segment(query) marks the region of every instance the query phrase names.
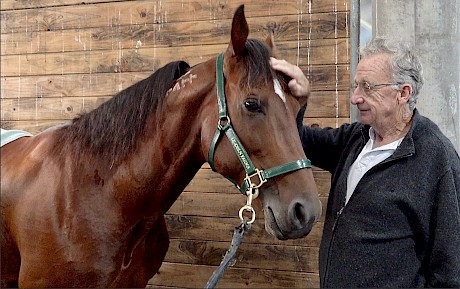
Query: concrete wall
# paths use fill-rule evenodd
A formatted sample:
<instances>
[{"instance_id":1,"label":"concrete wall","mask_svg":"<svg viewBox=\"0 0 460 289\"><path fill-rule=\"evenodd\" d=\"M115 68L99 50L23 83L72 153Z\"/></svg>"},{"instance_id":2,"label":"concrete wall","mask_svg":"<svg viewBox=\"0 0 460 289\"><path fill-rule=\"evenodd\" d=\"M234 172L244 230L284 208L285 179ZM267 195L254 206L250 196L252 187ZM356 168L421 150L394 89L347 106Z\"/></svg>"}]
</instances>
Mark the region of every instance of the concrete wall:
<instances>
[{"instance_id":1,"label":"concrete wall","mask_svg":"<svg viewBox=\"0 0 460 289\"><path fill-rule=\"evenodd\" d=\"M460 153L460 42L459 15L460 5L458 0L406 0L402 1L392 0L373 0L373 36L392 36L406 39L415 45L421 56L422 65L424 69L425 83L418 100L417 107L421 113L434 121L452 142Z\"/></svg>"}]
</instances>

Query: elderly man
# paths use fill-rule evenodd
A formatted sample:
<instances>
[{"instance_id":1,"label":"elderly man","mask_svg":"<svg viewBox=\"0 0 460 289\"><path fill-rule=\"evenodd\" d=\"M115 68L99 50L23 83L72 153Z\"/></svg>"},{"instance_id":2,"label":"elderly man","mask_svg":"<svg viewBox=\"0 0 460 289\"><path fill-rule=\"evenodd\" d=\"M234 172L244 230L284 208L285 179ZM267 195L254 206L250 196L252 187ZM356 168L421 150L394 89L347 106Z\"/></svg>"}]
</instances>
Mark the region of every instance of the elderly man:
<instances>
[{"instance_id":1,"label":"elderly man","mask_svg":"<svg viewBox=\"0 0 460 289\"><path fill-rule=\"evenodd\" d=\"M338 128L312 128L302 125L303 111L298 115L299 130L306 155L315 165L332 173L332 180L319 256L321 287L460 287L460 159L452 144L432 121L421 115L415 107L418 95L423 83L421 65L416 55L404 45L379 38L370 42L361 52L361 59L357 67L353 85L351 101L359 109L359 122L343 125ZM281 60L272 59L272 67L289 75L292 79L289 84L292 92L297 95L308 94L310 90L308 81L298 67Z\"/></svg>"}]
</instances>

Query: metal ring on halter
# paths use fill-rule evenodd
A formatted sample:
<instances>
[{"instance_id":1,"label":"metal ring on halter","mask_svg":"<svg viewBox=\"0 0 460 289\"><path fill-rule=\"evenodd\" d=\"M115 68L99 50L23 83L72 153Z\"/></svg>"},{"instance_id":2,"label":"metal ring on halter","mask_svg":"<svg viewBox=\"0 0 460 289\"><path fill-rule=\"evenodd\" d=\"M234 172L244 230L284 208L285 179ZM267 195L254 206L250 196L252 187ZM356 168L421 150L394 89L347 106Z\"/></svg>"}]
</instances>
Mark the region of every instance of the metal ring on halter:
<instances>
[{"instance_id":1,"label":"metal ring on halter","mask_svg":"<svg viewBox=\"0 0 460 289\"><path fill-rule=\"evenodd\" d=\"M262 186L266 181L267 183L267 179L262 175L263 171L256 168L255 169L255 173L251 175L246 174L245 180L250 184L250 188L247 190L252 189L257 189ZM256 184L251 181L254 176L258 176L259 180L259 182L260 183ZM258 194L258 190L257 191L257 195L253 198L256 198Z\"/></svg>"},{"instance_id":2,"label":"metal ring on halter","mask_svg":"<svg viewBox=\"0 0 460 289\"><path fill-rule=\"evenodd\" d=\"M219 130L223 130L225 127L229 127L231 124L231 122L229 116L224 116L226 117L221 117L218 121L218 128Z\"/></svg>"},{"instance_id":3,"label":"metal ring on halter","mask_svg":"<svg viewBox=\"0 0 460 289\"><path fill-rule=\"evenodd\" d=\"M242 221L244 221L243 212L244 211L252 212L252 216L250 220L246 222L249 224L252 224L255 220L255 211L252 206L248 205L244 205L239 211L239 216Z\"/></svg>"}]
</instances>

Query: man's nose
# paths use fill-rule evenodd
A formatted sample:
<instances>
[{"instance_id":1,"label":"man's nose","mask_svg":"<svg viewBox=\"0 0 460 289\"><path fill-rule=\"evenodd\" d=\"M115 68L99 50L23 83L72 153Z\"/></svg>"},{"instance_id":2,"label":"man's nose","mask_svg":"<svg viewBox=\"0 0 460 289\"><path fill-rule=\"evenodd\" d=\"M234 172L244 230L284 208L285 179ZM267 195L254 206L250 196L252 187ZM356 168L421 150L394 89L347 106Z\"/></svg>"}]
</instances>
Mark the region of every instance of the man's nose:
<instances>
[{"instance_id":1,"label":"man's nose","mask_svg":"<svg viewBox=\"0 0 460 289\"><path fill-rule=\"evenodd\" d=\"M364 102L363 94L362 93L359 87L357 87L352 93L351 98L350 100L353 105L356 105L361 103Z\"/></svg>"}]
</instances>

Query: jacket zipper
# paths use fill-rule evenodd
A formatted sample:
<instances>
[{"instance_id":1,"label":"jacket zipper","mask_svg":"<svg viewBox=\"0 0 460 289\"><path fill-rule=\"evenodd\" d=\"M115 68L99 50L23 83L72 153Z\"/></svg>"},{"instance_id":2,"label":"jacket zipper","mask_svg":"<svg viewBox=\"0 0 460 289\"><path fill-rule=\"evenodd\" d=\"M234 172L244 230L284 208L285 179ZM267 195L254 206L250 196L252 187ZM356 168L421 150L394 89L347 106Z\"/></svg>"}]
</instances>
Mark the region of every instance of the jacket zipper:
<instances>
[{"instance_id":1,"label":"jacket zipper","mask_svg":"<svg viewBox=\"0 0 460 289\"><path fill-rule=\"evenodd\" d=\"M345 206L342 206L340 210L336 213L336 218L333 225L332 230L332 236L334 236L334 233L336 226L337 223L339 218L341 215L343 211Z\"/></svg>"},{"instance_id":2,"label":"jacket zipper","mask_svg":"<svg viewBox=\"0 0 460 289\"><path fill-rule=\"evenodd\" d=\"M336 213L336 218L332 227L331 236L330 242L328 248L328 254L326 266L326 271L324 275L323 282L323 287L328 287L326 283L326 282L328 279L329 270L331 258L332 245L334 241L335 237L335 232L336 226L341 215L344 209L345 205L343 205L340 210Z\"/></svg>"}]
</instances>

